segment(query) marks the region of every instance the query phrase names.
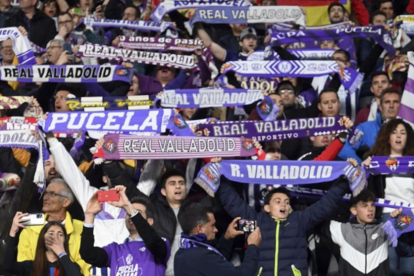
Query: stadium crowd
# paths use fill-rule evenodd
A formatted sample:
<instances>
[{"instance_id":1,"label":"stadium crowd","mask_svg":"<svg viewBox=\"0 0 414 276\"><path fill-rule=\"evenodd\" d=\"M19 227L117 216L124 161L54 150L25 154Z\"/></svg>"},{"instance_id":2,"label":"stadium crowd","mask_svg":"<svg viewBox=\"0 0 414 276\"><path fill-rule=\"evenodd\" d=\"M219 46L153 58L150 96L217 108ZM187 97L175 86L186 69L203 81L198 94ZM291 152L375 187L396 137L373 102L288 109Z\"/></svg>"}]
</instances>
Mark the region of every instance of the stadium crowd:
<instances>
[{"instance_id":1,"label":"stadium crowd","mask_svg":"<svg viewBox=\"0 0 414 276\"><path fill-rule=\"evenodd\" d=\"M414 276L414 170L414 41L414 0L163 0L20 0L12 5L11 0L0 0L0 275L49 276L95 275L130 276L224 276L373 275Z\"/></svg>"}]
</instances>

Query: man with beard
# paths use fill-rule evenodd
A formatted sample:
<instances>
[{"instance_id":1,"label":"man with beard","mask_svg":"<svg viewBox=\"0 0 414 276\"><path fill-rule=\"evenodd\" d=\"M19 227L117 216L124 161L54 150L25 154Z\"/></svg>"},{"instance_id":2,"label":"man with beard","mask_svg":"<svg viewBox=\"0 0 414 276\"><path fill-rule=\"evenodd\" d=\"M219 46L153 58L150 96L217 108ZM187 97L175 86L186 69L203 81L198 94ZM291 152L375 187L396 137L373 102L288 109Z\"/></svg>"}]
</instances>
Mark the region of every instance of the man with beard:
<instances>
[{"instance_id":1,"label":"man with beard","mask_svg":"<svg viewBox=\"0 0 414 276\"><path fill-rule=\"evenodd\" d=\"M217 232L215 225L216 221L212 210L198 203L191 205L180 214L179 219L183 232L181 236L180 248L176 255L174 262L174 268L175 275L186 276L197 276L212 275L241 276L258 275L259 265L259 247L262 239L260 230L258 227L247 237L247 247L242 264L236 268L229 260L232 251L233 239L239 235L244 234L244 232L235 230L240 217L233 220L228 227L226 232L220 239L218 244L214 247L215 236Z\"/></svg>"},{"instance_id":2,"label":"man with beard","mask_svg":"<svg viewBox=\"0 0 414 276\"><path fill-rule=\"evenodd\" d=\"M333 24L340 23L340 22L344 22L345 14L346 11L343 5L339 3L335 2L331 4L330 5L328 8L329 19L332 25Z\"/></svg>"}]
</instances>

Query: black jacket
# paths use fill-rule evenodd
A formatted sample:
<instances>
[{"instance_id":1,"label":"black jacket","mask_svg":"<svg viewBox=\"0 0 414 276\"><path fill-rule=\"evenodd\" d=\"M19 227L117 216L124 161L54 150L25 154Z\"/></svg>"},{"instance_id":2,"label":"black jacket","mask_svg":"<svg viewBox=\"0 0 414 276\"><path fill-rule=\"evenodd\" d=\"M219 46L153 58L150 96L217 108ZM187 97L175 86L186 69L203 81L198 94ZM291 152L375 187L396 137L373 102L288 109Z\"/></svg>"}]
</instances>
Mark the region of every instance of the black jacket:
<instances>
[{"instance_id":1,"label":"black jacket","mask_svg":"<svg viewBox=\"0 0 414 276\"><path fill-rule=\"evenodd\" d=\"M307 275L308 264L307 263L307 233L317 225L323 221L330 215L337 210L341 203L341 199L349 189L348 180L342 177L335 181L326 196L303 211L295 211L290 214L286 220L280 220L273 218L267 213L263 212L257 213L241 199L234 189L227 184L223 176L218 190L218 194L225 210L233 217L240 217L250 220L256 220L259 227L260 227L263 241L260 247L260 265L263 269L262 276L285 275L294 275L292 269L293 264L303 275Z\"/></svg>"},{"instance_id":2,"label":"black jacket","mask_svg":"<svg viewBox=\"0 0 414 276\"><path fill-rule=\"evenodd\" d=\"M34 16L30 20L30 24L27 24L27 18L24 13L20 10L16 13L8 18L5 23L5 27L17 27L22 26L28 31L29 35L29 40L35 44L41 47L46 48L47 43L54 38L57 33L55 21L46 15L42 12L36 9Z\"/></svg>"},{"instance_id":3,"label":"black jacket","mask_svg":"<svg viewBox=\"0 0 414 276\"><path fill-rule=\"evenodd\" d=\"M174 264L174 273L178 276L252 276L257 274L259 267L259 258L260 256L258 247L250 244L245 252L244 260L240 266L236 267L226 259L230 256L227 253L231 252L233 243L232 240L225 240L223 236L216 247L219 252L223 254L223 257L213 251L203 247L197 247L186 249L179 249L175 255Z\"/></svg>"}]
</instances>

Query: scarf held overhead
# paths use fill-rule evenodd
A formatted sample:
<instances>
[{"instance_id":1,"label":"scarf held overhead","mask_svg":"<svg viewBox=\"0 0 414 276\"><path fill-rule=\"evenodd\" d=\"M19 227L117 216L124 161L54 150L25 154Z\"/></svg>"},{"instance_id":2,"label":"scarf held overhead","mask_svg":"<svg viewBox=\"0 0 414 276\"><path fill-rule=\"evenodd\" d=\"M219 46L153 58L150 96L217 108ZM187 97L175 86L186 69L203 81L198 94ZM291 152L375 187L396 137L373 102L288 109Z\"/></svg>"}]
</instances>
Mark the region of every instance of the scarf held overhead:
<instances>
[{"instance_id":1,"label":"scarf held overhead","mask_svg":"<svg viewBox=\"0 0 414 276\"><path fill-rule=\"evenodd\" d=\"M138 96L118 97L86 97L71 99L67 97L66 102L70 110L78 110L90 111L100 109L99 111L108 110L125 110L148 109L155 104L150 100L148 95L136 95Z\"/></svg>"},{"instance_id":2,"label":"scarf held overhead","mask_svg":"<svg viewBox=\"0 0 414 276\"><path fill-rule=\"evenodd\" d=\"M195 8L216 6L217 7L236 7L249 6L252 4L247 0L165 0L159 4L153 12L150 17L152 21L159 22L163 19L164 15L172 11L179 9L184 9Z\"/></svg>"},{"instance_id":3,"label":"scarf held overhead","mask_svg":"<svg viewBox=\"0 0 414 276\"><path fill-rule=\"evenodd\" d=\"M312 41L332 40L360 38L372 38L387 51L390 56L395 56L395 51L390 33L385 30L383 26L369 26L365 27L351 27L332 30L320 30L276 31L271 32L271 46L278 46L289 43Z\"/></svg>"},{"instance_id":4,"label":"scarf held overhead","mask_svg":"<svg viewBox=\"0 0 414 276\"><path fill-rule=\"evenodd\" d=\"M0 96L0 109L16 109L22 104L28 102L26 103L30 103L31 101L31 97L27 96L13 96L15 97Z\"/></svg>"},{"instance_id":5,"label":"scarf held overhead","mask_svg":"<svg viewBox=\"0 0 414 276\"><path fill-rule=\"evenodd\" d=\"M199 184L211 197L218 190L220 183L220 177L224 176L229 180L241 183L268 184L294 185L313 184L335 180L342 175L346 176L350 183L350 187L354 194L357 194L365 188L366 184L365 172L363 168L354 167L347 162L337 161L333 162L293 161L269 161L245 160L241 161L235 160L225 160L219 163L211 163L203 167L198 174L195 183Z\"/></svg>"},{"instance_id":6,"label":"scarf held overhead","mask_svg":"<svg viewBox=\"0 0 414 276\"><path fill-rule=\"evenodd\" d=\"M265 23L288 22L294 22L299 25L306 26L306 18L299 6L255 6L233 7L217 7L211 6L209 7L201 7L197 8L191 21L192 25L198 22L202 22L210 24L246 24Z\"/></svg>"},{"instance_id":7,"label":"scarf held overhead","mask_svg":"<svg viewBox=\"0 0 414 276\"><path fill-rule=\"evenodd\" d=\"M135 159L139 160L154 159L184 159L214 157L227 157L250 156L257 154L251 139L237 138L215 138L193 137L184 137L164 136L148 137L112 134L109 134L104 136L104 142L103 147L94 154L94 158L101 158L109 160Z\"/></svg>"},{"instance_id":8,"label":"scarf held overhead","mask_svg":"<svg viewBox=\"0 0 414 276\"><path fill-rule=\"evenodd\" d=\"M20 64L25 64L27 65L36 64L36 62L32 48L29 40L27 36L23 36L17 27L12 27L8 28L2 28L0 32L0 42L8 39L12 39L13 50L16 55L18 60Z\"/></svg>"},{"instance_id":9,"label":"scarf held overhead","mask_svg":"<svg viewBox=\"0 0 414 276\"><path fill-rule=\"evenodd\" d=\"M232 89L215 89L204 88L200 89L192 89L170 90L165 90L160 97L155 100L160 102L162 107L175 108L192 108L215 107L228 107L249 105L264 98L262 91L260 90Z\"/></svg>"},{"instance_id":10,"label":"scarf held overhead","mask_svg":"<svg viewBox=\"0 0 414 276\"><path fill-rule=\"evenodd\" d=\"M110 19L106 19L84 18L79 22L78 26L83 23L87 26L98 28L123 28L132 29L136 30L150 32L148 31L159 32L163 32L169 28L171 29L175 29L174 25L169 22L163 22L141 21L137 20L137 21L122 20Z\"/></svg>"},{"instance_id":11,"label":"scarf held overhead","mask_svg":"<svg viewBox=\"0 0 414 276\"><path fill-rule=\"evenodd\" d=\"M43 189L45 184L45 179L43 157L43 150L47 150L42 147L42 141L40 141L27 130L13 130L11 131L0 131L0 147L13 148L31 149L35 149L39 154L38 162L37 163L36 170L33 182L40 188L38 189Z\"/></svg>"},{"instance_id":12,"label":"scarf held overhead","mask_svg":"<svg viewBox=\"0 0 414 276\"><path fill-rule=\"evenodd\" d=\"M187 39L163 37L151 37L135 36L137 37L129 36L120 36L119 48L120 47L131 49L143 50L166 51L179 51L192 52L195 50L204 48L201 40L191 39Z\"/></svg>"},{"instance_id":13,"label":"scarf held overhead","mask_svg":"<svg viewBox=\"0 0 414 276\"><path fill-rule=\"evenodd\" d=\"M39 124L42 128L44 132L55 131L59 132L72 131L103 131L111 133L123 133L123 134L148 132L149 133L161 133L165 131L172 113L172 109L153 109L151 110L119 111L83 112L60 112L50 113L45 120L39 120Z\"/></svg>"},{"instance_id":14,"label":"scarf held overhead","mask_svg":"<svg viewBox=\"0 0 414 276\"><path fill-rule=\"evenodd\" d=\"M184 69L193 69L196 65L193 56L189 55L183 55L168 53L161 53L145 51L139 51L127 49L123 49L107 46L103 46L96 44L86 44L80 46L79 49L78 55L82 57L98 58L105 59L114 59L123 61L127 61L140 63L157 65L177 68Z\"/></svg>"},{"instance_id":15,"label":"scarf held overhead","mask_svg":"<svg viewBox=\"0 0 414 276\"><path fill-rule=\"evenodd\" d=\"M72 83L93 83L119 81L130 82L132 75L132 70L123 68L122 66L104 65L62 65L58 66L52 65L20 65L16 66L0 66L0 80L23 82L55 82L59 83L63 82Z\"/></svg>"},{"instance_id":16,"label":"scarf held overhead","mask_svg":"<svg viewBox=\"0 0 414 276\"><path fill-rule=\"evenodd\" d=\"M408 55L409 62L408 77L404 88L404 92L402 96L401 103L398 114L398 116L408 122L413 126L414 124L414 52L408 52L407 57Z\"/></svg>"},{"instance_id":17,"label":"scarf held overhead","mask_svg":"<svg viewBox=\"0 0 414 276\"><path fill-rule=\"evenodd\" d=\"M373 156L371 162L370 166L366 170L368 174L378 175L399 174L414 174L414 156L395 157L387 156Z\"/></svg>"},{"instance_id":18,"label":"scarf held overhead","mask_svg":"<svg viewBox=\"0 0 414 276\"><path fill-rule=\"evenodd\" d=\"M345 128L339 124L339 117L320 117L316 118L305 118L299 119L281 120L270 122L257 121L243 122L221 122L213 124L198 124L196 133L204 136L215 137L241 137L254 138L260 141L268 141L283 140L333 134L334 135L341 131L345 131Z\"/></svg>"},{"instance_id":19,"label":"scarf held overhead","mask_svg":"<svg viewBox=\"0 0 414 276\"><path fill-rule=\"evenodd\" d=\"M294 60L287 61L286 59L282 61L236 61L228 62L223 65L225 72L233 71L241 76L260 77L314 77L327 75L333 73L338 73L343 86L352 93L355 92L359 85L363 75L353 69L348 67L343 69L339 68L337 62L328 60L324 61L312 61L308 60L304 61Z\"/></svg>"}]
</instances>

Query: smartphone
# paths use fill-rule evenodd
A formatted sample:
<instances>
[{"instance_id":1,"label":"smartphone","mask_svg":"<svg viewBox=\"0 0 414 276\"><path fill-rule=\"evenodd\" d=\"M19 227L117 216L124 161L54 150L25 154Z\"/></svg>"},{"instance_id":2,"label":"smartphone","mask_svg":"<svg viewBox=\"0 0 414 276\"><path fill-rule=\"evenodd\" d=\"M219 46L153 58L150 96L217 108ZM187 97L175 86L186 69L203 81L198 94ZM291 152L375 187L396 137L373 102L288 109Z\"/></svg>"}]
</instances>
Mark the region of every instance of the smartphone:
<instances>
[{"instance_id":1,"label":"smartphone","mask_svg":"<svg viewBox=\"0 0 414 276\"><path fill-rule=\"evenodd\" d=\"M257 227L257 221L248 220L244 219L240 219L238 222L238 227L237 227L239 231L242 231L246 233L250 233L254 231Z\"/></svg>"},{"instance_id":2,"label":"smartphone","mask_svg":"<svg viewBox=\"0 0 414 276\"><path fill-rule=\"evenodd\" d=\"M101 202L115 201L119 201L120 197L120 195L117 191L113 190L108 190L110 191L99 191L98 194L98 201Z\"/></svg>"},{"instance_id":3,"label":"smartphone","mask_svg":"<svg viewBox=\"0 0 414 276\"><path fill-rule=\"evenodd\" d=\"M83 16L85 15L83 10L80 8L73 8L73 14L79 16Z\"/></svg>"},{"instance_id":4,"label":"smartphone","mask_svg":"<svg viewBox=\"0 0 414 276\"><path fill-rule=\"evenodd\" d=\"M30 214L27 216L21 218L24 219L29 219L28 221L20 223L23 225L27 226L42 225L43 225L45 221L43 213L36 213L34 214Z\"/></svg>"},{"instance_id":5,"label":"smartphone","mask_svg":"<svg viewBox=\"0 0 414 276\"><path fill-rule=\"evenodd\" d=\"M68 51L68 54L72 54L72 45L68 43L64 43L63 48L64 51Z\"/></svg>"}]
</instances>

